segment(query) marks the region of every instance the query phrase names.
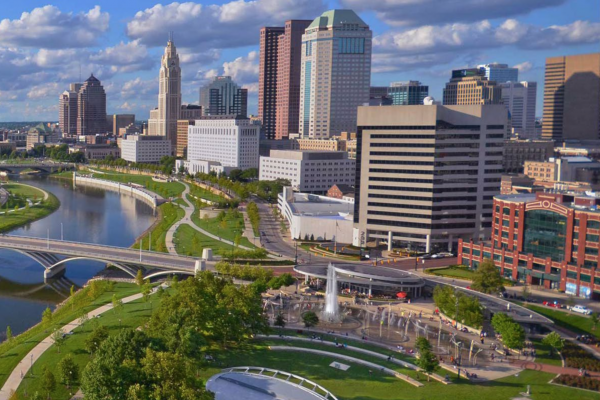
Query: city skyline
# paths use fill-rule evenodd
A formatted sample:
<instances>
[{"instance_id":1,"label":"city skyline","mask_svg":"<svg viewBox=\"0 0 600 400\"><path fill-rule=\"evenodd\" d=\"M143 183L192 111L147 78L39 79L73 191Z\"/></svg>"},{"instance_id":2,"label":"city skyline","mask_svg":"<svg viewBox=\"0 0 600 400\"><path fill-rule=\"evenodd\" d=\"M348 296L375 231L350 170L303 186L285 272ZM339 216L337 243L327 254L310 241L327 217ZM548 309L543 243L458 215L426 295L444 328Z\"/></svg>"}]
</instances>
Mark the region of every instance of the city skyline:
<instances>
[{"instance_id":1,"label":"city skyline","mask_svg":"<svg viewBox=\"0 0 600 400\"><path fill-rule=\"evenodd\" d=\"M102 81L107 94L107 113L134 113L142 120L147 119L158 94L158 78L156 73L169 31L173 31L181 59L183 103L197 104L197 90L215 75L229 75L243 87L249 89L248 114L257 114L258 74L258 47L261 26L281 26L288 19L314 19L327 9L348 8L355 10L373 30L373 64L371 84L375 86L388 85L391 81L418 80L429 86L431 95L440 101L444 83L450 79L450 70L497 62L519 67L520 80L538 81L537 116L541 116L544 67L545 57L595 52L600 38L600 4L592 5L586 0L506 1L500 6L477 0L470 1L468 8L457 12L448 9L447 3L429 0L433 4L405 5L384 1L373 4L351 0L327 1L284 1L274 5L267 1L222 3L218 5L207 2L158 4L154 1L140 1L129 5L106 0L101 7L87 1L76 3L60 0L46 6L37 0L4 5L0 34L0 121L57 120L58 106L56 99L70 83L79 81L92 73ZM248 22L249 13L257 17ZM241 28L246 34L238 35Z\"/></svg>"}]
</instances>

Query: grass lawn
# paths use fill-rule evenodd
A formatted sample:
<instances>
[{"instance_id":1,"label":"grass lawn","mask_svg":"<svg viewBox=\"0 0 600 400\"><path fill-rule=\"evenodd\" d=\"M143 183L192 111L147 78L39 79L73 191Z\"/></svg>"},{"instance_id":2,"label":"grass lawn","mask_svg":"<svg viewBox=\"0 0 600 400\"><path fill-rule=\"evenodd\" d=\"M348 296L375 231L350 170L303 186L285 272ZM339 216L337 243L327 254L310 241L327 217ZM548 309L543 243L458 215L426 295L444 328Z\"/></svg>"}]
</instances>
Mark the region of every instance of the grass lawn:
<instances>
[{"instance_id":1,"label":"grass lawn","mask_svg":"<svg viewBox=\"0 0 600 400\"><path fill-rule=\"evenodd\" d=\"M28 210L14 211L7 214L0 214L0 232L6 232L31 222L42 218L50 214L60 207L60 201L51 193L49 193L49 198L41 204L32 207ZM26 186L14 185L14 186L21 186L14 191L10 188L9 190L14 193L17 191L23 194L27 197L33 198L36 195L38 200L44 197L41 191ZM11 186L10 185L4 185L4 187ZM2 211L6 211L5 207Z\"/></svg>"},{"instance_id":2,"label":"grass lawn","mask_svg":"<svg viewBox=\"0 0 600 400\"><path fill-rule=\"evenodd\" d=\"M517 375L482 384L474 384L461 380L451 385L445 386L435 381L427 382L425 376L421 373L421 380L426 386L417 388L397 378L375 371L369 373L369 368L343 361L351 366L346 372L328 366L335 358L305 353L268 350L264 345L257 345L211 353L222 366L211 366L201 371L201 376L206 380L225 366L259 366L277 369L293 373L314 381L329 390L341 400L395 400L399 399L424 400L446 400L450 399L471 400L505 400L515 397L526 390L527 385L531 385L532 400L561 400L572 397L581 400L600 400L599 394L547 384L555 375L529 370L523 371ZM381 360L377 363L384 365L388 362ZM367 359L359 355L357 358Z\"/></svg>"},{"instance_id":3,"label":"grass lawn","mask_svg":"<svg viewBox=\"0 0 600 400\"><path fill-rule=\"evenodd\" d=\"M0 345L0 387L4 384L8 376L26 354L41 341L51 334L49 331L45 332L44 326L37 325L20 335L14 338L12 342L5 342ZM140 292L137 285L126 283L116 283L112 291L108 290L92 301L83 290L79 292L75 295L75 300L73 306L66 305L58 309L54 313L54 319L56 326L62 326L76 319L80 314L83 308L90 310L110 302L114 293L120 298L126 297L132 294Z\"/></svg>"},{"instance_id":4,"label":"grass lawn","mask_svg":"<svg viewBox=\"0 0 600 400\"><path fill-rule=\"evenodd\" d=\"M52 370L57 380L56 390L50 396L55 400L68 400L78 390L77 386L72 385L70 389L60 382L56 367L57 363L67 354L71 354L79 367L80 375L91 356L85 348L85 339L92 332L94 322L108 327L110 334L114 334L119 330L127 328L134 329L144 324L149 318L153 310L157 309L160 299L156 296L151 296L147 303L140 299L124 305L120 312L108 311L93 321L88 321L84 326L77 328L72 336L68 336L58 353L56 346L50 347L33 365L34 376L28 373L18 389L18 393L22 395L25 390L31 395L37 391L41 394L46 395L41 386L40 375L44 365Z\"/></svg>"},{"instance_id":5,"label":"grass lawn","mask_svg":"<svg viewBox=\"0 0 600 400\"><path fill-rule=\"evenodd\" d=\"M245 225L242 213L237 211L233 212L226 212L226 226L224 229L216 218L199 218L199 212L197 209L192 216L192 221L199 227L217 236L233 242L237 234L238 235L242 235L245 229ZM240 241L240 245L251 248L255 247L247 238L242 236Z\"/></svg>"},{"instance_id":6,"label":"grass lawn","mask_svg":"<svg viewBox=\"0 0 600 400\"><path fill-rule=\"evenodd\" d=\"M204 199L209 201L218 203L218 202L226 200L224 197L218 195L213 193L210 191L203 188L197 186L193 184L189 184L190 188L190 194L196 197Z\"/></svg>"},{"instance_id":7,"label":"grass lawn","mask_svg":"<svg viewBox=\"0 0 600 400\"><path fill-rule=\"evenodd\" d=\"M436 276L472 281L475 273L473 270L468 269L468 267L460 265L456 265L443 268L434 268L426 269L424 273ZM503 285L508 286L513 286L513 282L503 278Z\"/></svg>"},{"instance_id":8,"label":"grass lawn","mask_svg":"<svg viewBox=\"0 0 600 400\"><path fill-rule=\"evenodd\" d=\"M203 248L211 248L215 254L218 249L232 250L232 245L211 238L199 232L187 224L181 224L175 233L174 238L175 245L178 253L183 255L187 255L197 257L201 257Z\"/></svg>"},{"instance_id":9,"label":"grass lawn","mask_svg":"<svg viewBox=\"0 0 600 400\"><path fill-rule=\"evenodd\" d=\"M536 351L536 362L562 367L562 361L559 355L554 352L550 346L543 344L541 339L537 338L531 340Z\"/></svg>"},{"instance_id":10,"label":"grass lawn","mask_svg":"<svg viewBox=\"0 0 600 400\"><path fill-rule=\"evenodd\" d=\"M129 183L129 182L144 185L147 189L159 194L165 198L172 197L176 197L183 192L185 188L184 185L178 182L154 182L151 176L126 174L109 172L102 174L96 174L95 178L110 180L118 182Z\"/></svg>"},{"instance_id":11,"label":"grass lawn","mask_svg":"<svg viewBox=\"0 0 600 400\"><path fill-rule=\"evenodd\" d=\"M59 172L53 173L48 177L58 179L71 180L72 182L73 175L73 171L62 171L64 172Z\"/></svg>"},{"instance_id":12,"label":"grass lawn","mask_svg":"<svg viewBox=\"0 0 600 400\"><path fill-rule=\"evenodd\" d=\"M167 232L172 225L184 217L185 211L180 207L172 203L163 203L159 208L161 215L158 223L154 225L154 226L150 232L146 232L141 238L143 251L149 249L148 243L151 235L151 244L150 251L168 252L165 241L166 235ZM139 240L131 247L135 248L139 248L140 244Z\"/></svg>"},{"instance_id":13,"label":"grass lawn","mask_svg":"<svg viewBox=\"0 0 600 400\"><path fill-rule=\"evenodd\" d=\"M524 306L532 310L553 320L558 325L576 333L597 336L600 331L593 329L593 323L591 318L589 317L551 309L547 307L528 304L525 303Z\"/></svg>"}]
</instances>

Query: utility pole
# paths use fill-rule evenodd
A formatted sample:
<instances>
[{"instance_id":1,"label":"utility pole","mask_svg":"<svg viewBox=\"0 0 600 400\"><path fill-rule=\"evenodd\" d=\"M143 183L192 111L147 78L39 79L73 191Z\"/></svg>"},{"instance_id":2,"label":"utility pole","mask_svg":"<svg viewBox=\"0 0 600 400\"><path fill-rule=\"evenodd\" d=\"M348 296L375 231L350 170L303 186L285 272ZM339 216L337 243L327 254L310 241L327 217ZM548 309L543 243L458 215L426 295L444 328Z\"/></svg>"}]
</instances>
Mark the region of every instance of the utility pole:
<instances>
[{"instance_id":1,"label":"utility pole","mask_svg":"<svg viewBox=\"0 0 600 400\"><path fill-rule=\"evenodd\" d=\"M64 241L64 235L63 231L64 233L63 228L63 224L61 221L61 241Z\"/></svg>"},{"instance_id":2,"label":"utility pole","mask_svg":"<svg viewBox=\"0 0 600 400\"><path fill-rule=\"evenodd\" d=\"M49 229L47 229L47 249L50 249L49 234Z\"/></svg>"}]
</instances>

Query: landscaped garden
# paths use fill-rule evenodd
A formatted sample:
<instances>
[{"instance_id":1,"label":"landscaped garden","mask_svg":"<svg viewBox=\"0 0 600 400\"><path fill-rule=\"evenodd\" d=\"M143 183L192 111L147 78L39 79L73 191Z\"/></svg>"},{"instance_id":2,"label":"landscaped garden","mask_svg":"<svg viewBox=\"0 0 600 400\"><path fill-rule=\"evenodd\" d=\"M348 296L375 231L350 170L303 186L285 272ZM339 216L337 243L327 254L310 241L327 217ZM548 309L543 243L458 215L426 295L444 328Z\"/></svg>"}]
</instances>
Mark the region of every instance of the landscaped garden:
<instances>
[{"instance_id":1,"label":"landscaped garden","mask_svg":"<svg viewBox=\"0 0 600 400\"><path fill-rule=\"evenodd\" d=\"M4 211L0 216L0 232L6 232L31 222L42 218L54 212L60 205L60 201L53 194L49 193L47 199L43 201L44 192L31 186L14 183L9 183L2 186L12 194L4 206L0 211ZM27 200L31 200L34 203L40 202L42 203L30 206ZM25 208L20 210L17 208Z\"/></svg>"},{"instance_id":2,"label":"landscaped garden","mask_svg":"<svg viewBox=\"0 0 600 400\"><path fill-rule=\"evenodd\" d=\"M94 178L109 180L124 183L132 183L142 185L147 189L152 191L164 197L165 198L176 197L182 193L185 189L184 185L178 182L173 181L171 182L162 182L153 180L152 176L144 175L127 174L110 171L102 174L95 174Z\"/></svg>"},{"instance_id":3,"label":"landscaped garden","mask_svg":"<svg viewBox=\"0 0 600 400\"><path fill-rule=\"evenodd\" d=\"M526 303L522 305L540 314L553 320L558 325L578 334L585 334L593 336L597 336L596 327L592 318L562 311L552 309L547 307L534 305Z\"/></svg>"},{"instance_id":4,"label":"landscaped garden","mask_svg":"<svg viewBox=\"0 0 600 400\"><path fill-rule=\"evenodd\" d=\"M165 203L158 207L160 215L156 223L131 247L135 248L139 248L141 244L143 250L149 250L161 252L168 252L165 240L166 234L172 225L184 217L185 213L183 209L177 205L172 203Z\"/></svg>"}]
</instances>

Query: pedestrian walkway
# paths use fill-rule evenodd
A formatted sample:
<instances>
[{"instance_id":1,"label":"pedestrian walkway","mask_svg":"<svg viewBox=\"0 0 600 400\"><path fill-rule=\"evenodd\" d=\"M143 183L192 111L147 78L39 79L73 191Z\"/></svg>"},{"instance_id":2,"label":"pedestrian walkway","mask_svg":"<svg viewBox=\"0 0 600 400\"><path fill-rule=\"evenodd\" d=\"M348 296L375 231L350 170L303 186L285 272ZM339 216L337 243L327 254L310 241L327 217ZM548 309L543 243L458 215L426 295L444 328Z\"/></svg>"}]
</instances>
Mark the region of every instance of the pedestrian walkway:
<instances>
[{"instance_id":1,"label":"pedestrian walkway","mask_svg":"<svg viewBox=\"0 0 600 400\"><path fill-rule=\"evenodd\" d=\"M528 369L538 371L551 373L556 375L560 374L579 375L579 371L577 368L565 367L561 367L547 364L539 363L529 360L523 360L511 359L510 363L516 366L521 369ZM588 371L587 372L591 378L600 379L600 372Z\"/></svg>"},{"instance_id":2,"label":"pedestrian walkway","mask_svg":"<svg viewBox=\"0 0 600 400\"><path fill-rule=\"evenodd\" d=\"M174 255L178 254L175 247L174 238L175 233L182 224L186 224L202 234L211 238L232 246L235 244L231 241L227 240L211 233L199 227L193 222L192 217L195 210L195 206L189 202L187 196L190 192L190 188L188 184L182 181L178 181L185 186L185 188L182 194L182 199L186 205L179 205L184 209L185 213L184 217L171 226L167 232L165 239L166 246L170 254ZM240 245L236 247L246 250L252 250L251 248Z\"/></svg>"},{"instance_id":3,"label":"pedestrian walkway","mask_svg":"<svg viewBox=\"0 0 600 400\"><path fill-rule=\"evenodd\" d=\"M37 345L23 358L15 369L11 373L4 385L0 391L0 400L9 400L12 391L16 392L20 384L31 368L44 352L50 348L54 343L51 335L43 340ZM88 318L91 319L112 309L114 306L110 303L93 310L88 313ZM69 333L80 326L80 320L76 319L61 328L65 333ZM129 303L141 298L144 296L140 293L122 299L123 304Z\"/></svg>"}]
</instances>

